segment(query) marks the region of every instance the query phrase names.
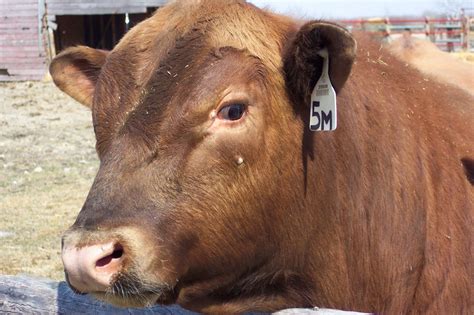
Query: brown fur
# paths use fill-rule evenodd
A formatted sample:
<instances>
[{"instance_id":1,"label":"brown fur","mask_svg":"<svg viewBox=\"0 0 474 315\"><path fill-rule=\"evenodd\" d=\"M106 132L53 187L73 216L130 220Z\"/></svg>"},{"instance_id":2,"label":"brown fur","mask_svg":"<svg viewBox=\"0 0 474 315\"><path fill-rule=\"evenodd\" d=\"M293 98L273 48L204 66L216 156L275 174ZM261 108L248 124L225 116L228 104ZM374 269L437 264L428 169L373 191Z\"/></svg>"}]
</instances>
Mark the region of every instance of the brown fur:
<instances>
[{"instance_id":1,"label":"brown fur","mask_svg":"<svg viewBox=\"0 0 474 315\"><path fill-rule=\"evenodd\" d=\"M429 81L359 33L355 35L358 49L352 70L354 42L343 30L324 22L300 23L258 9L242 1L201 1L173 2L130 31L107 58L95 85L92 109L101 166L85 205L65 239L70 245L107 241L107 235L122 242L128 263L121 274L135 277L115 280L120 284L134 280L142 290L135 297L113 296L126 304L176 302L187 308L207 313L238 313L248 311L271 311L291 307L324 307L395 314L408 313L467 314L472 312L472 223L474 192L471 182L474 132L472 98L460 90ZM322 61L313 53L327 44L332 57L331 76L338 90L339 128L330 134L308 132L308 90L318 77ZM209 115L227 101L247 104L246 116L234 125L215 120ZM62 86L74 83L57 78ZM59 67L53 63L53 78ZM243 157L243 164L236 163L237 157ZM302 49L313 43L315 49ZM148 240L138 245L136 239Z\"/></svg>"},{"instance_id":2,"label":"brown fur","mask_svg":"<svg viewBox=\"0 0 474 315\"><path fill-rule=\"evenodd\" d=\"M100 74L101 69L105 62L108 52L102 50L98 50L87 47L80 46L69 49L65 52L58 55L55 59L50 68L50 72L54 74L53 79L55 83L59 88L79 102L91 108L92 103L92 99L96 83Z\"/></svg>"}]
</instances>

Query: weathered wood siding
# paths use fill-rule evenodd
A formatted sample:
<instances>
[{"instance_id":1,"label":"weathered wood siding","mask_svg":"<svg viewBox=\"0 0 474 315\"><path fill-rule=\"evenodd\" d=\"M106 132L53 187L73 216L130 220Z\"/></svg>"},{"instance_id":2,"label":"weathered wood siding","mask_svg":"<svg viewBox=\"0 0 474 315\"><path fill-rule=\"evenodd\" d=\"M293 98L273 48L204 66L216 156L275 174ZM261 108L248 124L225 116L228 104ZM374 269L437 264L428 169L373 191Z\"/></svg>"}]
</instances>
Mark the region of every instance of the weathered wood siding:
<instances>
[{"instance_id":1,"label":"weathered wood siding","mask_svg":"<svg viewBox=\"0 0 474 315\"><path fill-rule=\"evenodd\" d=\"M102 14L142 13L145 13L147 7L157 7L161 6L167 2L166 0L82 0L47 0L47 10L49 15L79 15Z\"/></svg>"},{"instance_id":2,"label":"weathered wood siding","mask_svg":"<svg viewBox=\"0 0 474 315\"><path fill-rule=\"evenodd\" d=\"M46 55L40 39L38 12L38 0L0 0L0 81L37 80L42 78L46 73Z\"/></svg>"},{"instance_id":3,"label":"weathered wood siding","mask_svg":"<svg viewBox=\"0 0 474 315\"><path fill-rule=\"evenodd\" d=\"M40 15L46 13L50 22L54 20L57 15L94 15L132 13L145 13L149 7L158 7L164 5L168 0L41 0L0 0L0 81L40 80L47 74L47 60L46 47L42 41L49 39L40 30ZM46 6L39 10L42 1Z\"/></svg>"}]
</instances>

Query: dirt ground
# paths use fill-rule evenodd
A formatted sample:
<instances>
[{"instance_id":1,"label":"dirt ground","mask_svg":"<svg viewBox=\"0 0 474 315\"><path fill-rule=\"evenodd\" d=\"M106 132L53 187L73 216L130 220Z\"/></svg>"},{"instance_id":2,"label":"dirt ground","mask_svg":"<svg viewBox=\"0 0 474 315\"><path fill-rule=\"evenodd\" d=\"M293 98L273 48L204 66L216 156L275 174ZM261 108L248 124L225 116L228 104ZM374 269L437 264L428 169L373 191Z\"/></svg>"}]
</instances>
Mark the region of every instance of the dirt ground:
<instances>
[{"instance_id":1,"label":"dirt ground","mask_svg":"<svg viewBox=\"0 0 474 315\"><path fill-rule=\"evenodd\" d=\"M25 274L61 280L63 276L60 254L60 236L65 229L72 224L84 201L98 167L98 162L94 148L95 142L90 111L65 95L56 88L53 83L37 82L24 82L20 83L0 83L0 274Z\"/></svg>"}]
</instances>

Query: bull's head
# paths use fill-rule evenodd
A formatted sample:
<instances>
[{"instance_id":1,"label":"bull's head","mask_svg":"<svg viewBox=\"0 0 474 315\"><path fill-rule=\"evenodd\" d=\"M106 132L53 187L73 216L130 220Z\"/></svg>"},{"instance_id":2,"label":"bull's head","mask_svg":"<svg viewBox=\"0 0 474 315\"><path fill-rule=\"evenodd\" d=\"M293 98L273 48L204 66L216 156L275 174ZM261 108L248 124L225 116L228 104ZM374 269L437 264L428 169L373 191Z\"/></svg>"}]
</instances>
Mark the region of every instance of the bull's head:
<instances>
[{"instance_id":1,"label":"bull's head","mask_svg":"<svg viewBox=\"0 0 474 315\"><path fill-rule=\"evenodd\" d=\"M211 312L225 304L228 310L241 311L248 309L270 310L288 306L311 305L307 292L312 289L305 270L305 251L309 236L311 210L305 208L302 157L303 124L299 115L307 115L311 91L321 72L322 60L317 53L322 47L329 50L331 79L337 91L341 89L349 74L355 54L355 42L344 29L330 23L312 22L300 27L294 21L268 13L242 2L203 1L188 5L174 3L161 9L151 18L131 30L111 53L84 47L71 48L58 55L51 64L51 72L57 86L77 100L92 108L100 168L86 201L75 223L64 235L62 256L68 281L74 289L122 305L142 305L177 302L190 308Z\"/></svg>"}]
</instances>

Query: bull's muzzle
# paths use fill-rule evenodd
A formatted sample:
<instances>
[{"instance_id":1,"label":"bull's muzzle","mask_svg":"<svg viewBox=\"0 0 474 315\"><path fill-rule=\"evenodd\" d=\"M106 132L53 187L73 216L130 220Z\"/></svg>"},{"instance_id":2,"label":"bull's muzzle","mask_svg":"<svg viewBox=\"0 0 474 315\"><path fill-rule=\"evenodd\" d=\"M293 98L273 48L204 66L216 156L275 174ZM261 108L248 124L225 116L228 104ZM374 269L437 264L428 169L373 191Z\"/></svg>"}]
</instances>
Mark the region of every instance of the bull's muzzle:
<instances>
[{"instance_id":1,"label":"bull's muzzle","mask_svg":"<svg viewBox=\"0 0 474 315\"><path fill-rule=\"evenodd\" d=\"M124 248L118 242L107 242L109 243L98 244L80 247L77 247L72 244L64 244L62 251L62 259L69 284L78 291L83 293L100 292L104 292L110 287L113 276L120 272L123 267Z\"/></svg>"}]
</instances>

